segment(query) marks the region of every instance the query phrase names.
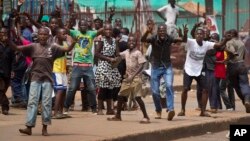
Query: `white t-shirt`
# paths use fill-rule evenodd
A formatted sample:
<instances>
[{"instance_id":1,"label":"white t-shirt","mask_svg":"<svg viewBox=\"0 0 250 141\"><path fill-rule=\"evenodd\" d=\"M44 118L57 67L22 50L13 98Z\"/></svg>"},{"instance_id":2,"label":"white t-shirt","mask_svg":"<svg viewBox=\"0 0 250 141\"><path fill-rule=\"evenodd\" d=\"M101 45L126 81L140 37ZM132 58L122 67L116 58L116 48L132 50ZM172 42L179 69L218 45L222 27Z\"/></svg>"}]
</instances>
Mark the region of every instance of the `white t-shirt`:
<instances>
[{"instance_id":1,"label":"white t-shirt","mask_svg":"<svg viewBox=\"0 0 250 141\"><path fill-rule=\"evenodd\" d=\"M167 4L167 5L158 9L157 11L162 12L164 12L165 16L165 18L168 20L164 23L167 25L169 25L174 24L175 26L175 21L178 14L179 16L179 7L175 5L175 8L172 8L170 4Z\"/></svg>"},{"instance_id":2,"label":"white t-shirt","mask_svg":"<svg viewBox=\"0 0 250 141\"><path fill-rule=\"evenodd\" d=\"M186 73L190 76L198 76L202 73L201 72L203 66L203 62L205 55L207 51L208 50L213 49L215 42L203 41L203 45L201 46L197 44L196 39L190 39L188 38L186 45L187 54L186 56L186 60L184 65L184 69Z\"/></svg>"}]
</instances>

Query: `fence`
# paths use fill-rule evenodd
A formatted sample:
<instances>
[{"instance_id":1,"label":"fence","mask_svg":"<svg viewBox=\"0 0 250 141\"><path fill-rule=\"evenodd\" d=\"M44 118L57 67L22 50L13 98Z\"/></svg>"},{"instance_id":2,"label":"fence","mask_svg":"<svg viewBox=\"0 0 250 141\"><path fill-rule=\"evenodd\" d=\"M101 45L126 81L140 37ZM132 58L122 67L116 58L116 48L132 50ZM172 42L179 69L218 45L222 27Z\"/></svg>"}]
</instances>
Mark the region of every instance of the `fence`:
<instances>
[{"instance_id":1,"label":"fence","mask_svg":"<svg viewBox=\"0 0 250 141\"><path fill-rule=\"evenodd\" d=\"M240 31L250 32L249 30L250 26L250 0L219 0L222 4L222 12L217 17L217 21L218 27L220 32L233 28L237 29ZM157 8L165 3L166 5L166 0L157 0L160 2L155 3L156 0L108 0L107 8L116 4L117 12L114 18L121 18L123 22L124 26L128 27L134 31L136 31L134 22L136 12L138 16L138 11L136 11L136 2L140 1L141 3L145 3L146 1L150 1L148 4L150 8L141 9L140 14L148 15L149 12L153 12L152 16L157 23L163 22L154 12ZM105 6L105 0L78 0L80 7L76 8L80 12L79 14L81 19L87 16L95 18L96 15L104 19L105 15L108 14L107 9ZM44 8L44 14L47 15L53 11L56 5L59 5L63 11L64 18L68 18L69 6L69 0L46 0L46 5ZM36 18L40 10L40 0L26 0L23 7L22 7L21 11L26 11L32 14L33 17ZM197 22L196 17L192 17L188 16L183 18L181 14L177 21L177 25L180 25L186 22L191 28L194 23ZM18 0L0 0L0 2L4 2L4 11L9 12L11 8L15 8L17 4ZM150 16L144 16L143 20L139 21L141 26L145 21L145 17L152 17ZM184 0L179 0L179 2L186 1ZM138 21L138 17L137 19L136 23Z\"/></svg>"},{"instance_id":2,"label":"fence","mask_svg":"<svg viewBox=\"0 0 250 141\"><path fill-rule=\"evenodd\" d=\"M223 0L224 4L222 5L226 7L223 7L224 10L223 15L225 15L225 21L223 25L221 25L225 27L222 27L226 30L233 28L238 30L240 31L249 32L250 35L250 1L248 0Z\"/></svg>"}]
</instances>

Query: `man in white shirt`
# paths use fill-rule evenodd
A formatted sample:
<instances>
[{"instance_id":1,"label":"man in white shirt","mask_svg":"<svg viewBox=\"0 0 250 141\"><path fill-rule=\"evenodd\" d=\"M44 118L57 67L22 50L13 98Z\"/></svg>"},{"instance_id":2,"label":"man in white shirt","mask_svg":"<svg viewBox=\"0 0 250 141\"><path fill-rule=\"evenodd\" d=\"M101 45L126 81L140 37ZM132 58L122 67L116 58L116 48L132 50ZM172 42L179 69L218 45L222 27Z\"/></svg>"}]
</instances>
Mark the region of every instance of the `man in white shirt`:
<instances>
[{"instance_id":1,"label":"man in white shirt","mask_svg":"<svg viewBox=\"0 0 250 141\"><path fill-rule=\"evenodd\" d=\"M180 114L179 112L178 116L185 116L185 107L187 99L187 94L190 89L191 83L192 85L192 80L195 79L202 89L202 97L201 104L202 104L200 116L207 117L211 116L205 112L206 106L208 99L208 93L205 87L204 86L206 85L204 80L205 76L202 71L203 63L204 58L207 51L214 48L219 48L225 45L229 38L224 39L222 42L217 43L206 41L204 41L204 32L203 28L198 28L195 32L195 39L187 39L186 47L187 53L186 57L186 61L184 65L184 70L183 89L181 99L182 108ZM187 30L185 25L185 30Z\"/></svg>"},{"instance_id":2,"label":"man in white shirt","mask_svg":"<svg viewBox=\"0 0 250 141\"><path fill-rule=\"evenodd\" d=\"M165 24L167 25L167 31L169 35L173 37L177 37L176 26L177 16L178 18L179 12L179 7L175 5L176 1L174 0L169 0L169 4L165 5L167 6L162 7L157 10L157 14L163 19L165 20Z\"/></svg>"}]
</instances>

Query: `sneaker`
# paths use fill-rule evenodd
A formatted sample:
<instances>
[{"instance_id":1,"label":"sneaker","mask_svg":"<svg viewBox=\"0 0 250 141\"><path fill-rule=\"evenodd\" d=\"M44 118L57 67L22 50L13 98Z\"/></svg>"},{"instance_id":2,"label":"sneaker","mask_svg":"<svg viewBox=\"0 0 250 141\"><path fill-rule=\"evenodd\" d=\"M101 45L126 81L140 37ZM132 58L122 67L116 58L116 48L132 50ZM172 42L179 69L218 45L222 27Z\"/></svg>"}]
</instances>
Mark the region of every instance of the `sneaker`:
<instances>
[{"instance_id":1,"label":"sneaker","mask_svg":"<svg viewBox=\"0 0 250 141\"><path fill-rule=\"evenodd\" d=\"M67 114L62 114L62 117L65 118L71 118L73 117Z\"/></svg>"},{"instance_id":2,"label":"sneaker","mask_svg":"<svg viewBox=\"0 0 250 141\"><path fill-rule=\"evenodd\" d=\"M232 108L228 108L227 111L233 111L235 109Z\"/></svg>"},{"instance_id":3,"label":"sneaker","mask_svg":"<svg viewBox=\"0 0 250 141\"><path fill-rule=\"evenodd\" d=\"M170 111L168 114L168 118L167 118L170 122L172 120L175 115L175 111Z\"/></svg>"},{"instance_id":4,"label":"sneaker","mask_svg":"<svg viewBox=\"0 0 250 141\"><path fill-rule=\"evenodd\" d=\"M68 114L69 110L68 108L65 108L63 114L66 115Z\"/></svg>"}]
</instances>

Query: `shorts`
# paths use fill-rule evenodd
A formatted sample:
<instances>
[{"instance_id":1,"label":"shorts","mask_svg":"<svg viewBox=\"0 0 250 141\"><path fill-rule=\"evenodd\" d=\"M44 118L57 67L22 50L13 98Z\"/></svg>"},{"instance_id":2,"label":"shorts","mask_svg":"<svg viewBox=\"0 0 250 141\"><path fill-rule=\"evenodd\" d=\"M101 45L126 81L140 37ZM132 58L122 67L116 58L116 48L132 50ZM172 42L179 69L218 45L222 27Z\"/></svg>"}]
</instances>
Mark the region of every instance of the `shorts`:
<instances>
[{"instance_id":1,"label":"shorts","mask_svg":"<svg viewBox=\"0 0 250 141\"><path fill-rule=\"evenodd\" d=\"M206 84L205 79L205 75L200 74L199 76L189 76L184 70L183 83L184 89L189 90L191 89L191 85L194 78L196 81L198 86L199 84L200 88L204 89Z\"/></svg>"},{"instance_id":2,"label":"shorts","mask_svg":"<svg viewBox=\"0 0 250 141\"><path fill-rule=\"evenodd\" d=\"M53 73L54 85L54 89L57 90L66 90L67 88L68 82L66 73Z\"/></svg>"},{"instance_id":3,"label":"shorts","mask_svg":"<svg viewBox=\"0 0 250 141\"><path fill-rule=\"evenodd\" d=\"M142 82L140 78L134 78L134 79L131 83L123 82L122 83L121 88L119 94L119 96L123 96L128 97L131 95L131 97L141 97L142 95Z\"/></svg>"}]
</instances>

